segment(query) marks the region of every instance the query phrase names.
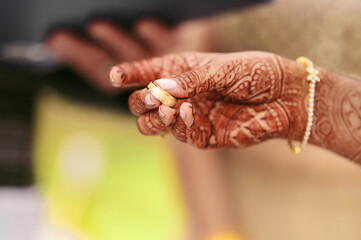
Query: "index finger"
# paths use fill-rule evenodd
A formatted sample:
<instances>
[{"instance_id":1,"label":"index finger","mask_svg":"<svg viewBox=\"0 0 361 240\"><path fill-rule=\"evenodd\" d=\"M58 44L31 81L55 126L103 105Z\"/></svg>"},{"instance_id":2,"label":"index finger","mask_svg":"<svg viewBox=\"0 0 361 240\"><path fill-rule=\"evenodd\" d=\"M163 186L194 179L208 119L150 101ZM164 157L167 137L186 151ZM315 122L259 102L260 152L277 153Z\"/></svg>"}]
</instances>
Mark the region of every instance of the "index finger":
<instances>
[{"instance_id":1,"label":"index finger","mask_svg":"<svg viewBox=\"0 0 361 240\"><path fill-rule=\"evenodd\" d=\"M113 67L110 72L110 80L114 87L138 86L143 86L156 79L168 77L172 76L177 75L183 72L202 65L208 62L212 58L213 54L201 53L188 52L184 53L170 54L164 56L147 59L139 61L122 63L118 65Z\"/></svg>"}]
</instances>

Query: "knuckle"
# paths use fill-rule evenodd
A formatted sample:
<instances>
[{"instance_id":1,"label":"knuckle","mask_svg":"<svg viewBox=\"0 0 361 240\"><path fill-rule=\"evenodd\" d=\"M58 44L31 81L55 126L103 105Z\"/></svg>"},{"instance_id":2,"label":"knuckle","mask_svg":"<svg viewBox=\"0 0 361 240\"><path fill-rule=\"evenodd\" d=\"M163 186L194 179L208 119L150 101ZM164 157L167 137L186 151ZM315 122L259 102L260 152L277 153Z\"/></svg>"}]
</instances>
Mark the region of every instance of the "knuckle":
<instances>
[{"instance_id":1,"label":"knuckle","mask_svg":"<svg viewBox=\"0 0 361 240\"><path fill-rule=\"evenodd\" d=\"M145 114L138 117L137 122L137 126L139 131L144 135L161 135L167 128L167 127L161 120L158 114L158 111L154 111Z\"/></svg>"},{"instance_id":2,"label":"knuckle","mask_svg":"<svg viewBox=\"0 0 361 240\"><path fill-rule=\"evenodd\" d=\"M128 101L128 105L131 112L133 114L137 116L141 115L144 111L144 105L141 99L140 92L138 91L136 91L129 96Z\"/></svg>"}]
</instances>

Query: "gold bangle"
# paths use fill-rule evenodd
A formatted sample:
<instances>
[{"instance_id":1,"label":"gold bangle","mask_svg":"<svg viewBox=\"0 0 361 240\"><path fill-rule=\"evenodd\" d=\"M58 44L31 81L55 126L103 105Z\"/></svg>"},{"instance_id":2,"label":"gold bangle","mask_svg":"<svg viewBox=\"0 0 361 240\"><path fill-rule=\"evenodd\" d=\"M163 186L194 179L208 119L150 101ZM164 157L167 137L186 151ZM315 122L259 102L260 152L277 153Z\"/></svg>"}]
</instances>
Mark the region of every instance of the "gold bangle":
<instances>
[{"instance_id":1,"label":"gold bangle","mask_svg":"<svg viewBox=\"0 0 361 240\"><path fill-rule=\"evenodd\" d=\"M147 90L156 98L162 103L167 106L172 108L173 107L177 104L177 99L176 99L164 90L154 81L152 82L150 82L147 86Z\"/></svg>"},{"instance_id":2,"label":"gold bangle","mask_svg":"<svg viewBox=\"0 0 361 240\"><path fill-rule=\"evenodd\" d=\"M295 147L294 148L292 142L289 138L288 142L292 152L295 154L299 154L303 149L308 142L311 132L311 128L313 123L314 107L315 88L316 82L320 82L320 79L318 75L319 71L315 69L313 64L311 60L305 57L300 57L295 60L300 63L304 63L306 65L307 79L310 83L309 84L308 105L308 109L307 124L303 139L299 145Z\"/></svg>"}]
</instances>

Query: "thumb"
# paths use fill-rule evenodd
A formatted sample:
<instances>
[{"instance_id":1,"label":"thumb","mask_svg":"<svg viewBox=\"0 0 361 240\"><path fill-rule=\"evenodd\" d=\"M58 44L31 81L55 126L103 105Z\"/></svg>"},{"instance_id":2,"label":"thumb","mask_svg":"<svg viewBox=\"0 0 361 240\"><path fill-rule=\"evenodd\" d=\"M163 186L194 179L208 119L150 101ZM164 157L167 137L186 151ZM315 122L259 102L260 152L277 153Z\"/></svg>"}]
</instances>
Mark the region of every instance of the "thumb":
<instances>
[{"instance_id":1,"label":"thumb","mask_svg":"<svg viewBox=\"0 0 361 240\"><path fill-rule=\"evenodd\" d=\"M173 77L159 79L155 81L165 90L174 97L179 98L189 98L194 96L197 94L215 90L221 90L226 87L229 81L229 77L226 76L225 72L232 72L234 68L230 63L224 65L215 58L212 58L206 63L201 66L192 69L188 71L182 73ZM231 74L232 79L237 77L235 74Z\"/></svg>"},{"instance_id":2,"label":"thumb","mask_svg":"<svg viewBox=\"0 0 361 240\"><path fill-rule=\"evenodd\" d=\"M205 92L209 90L213 89L212 82L208 80L210 79L209 69L208 65L204 65L206 66L199 67L191 70L170 78L165 78L157 79L155 82L159 84L162 89L163 89L173 96L177 98L188 98L193 96L198 93Z\"/></svg>"}]
</instances>

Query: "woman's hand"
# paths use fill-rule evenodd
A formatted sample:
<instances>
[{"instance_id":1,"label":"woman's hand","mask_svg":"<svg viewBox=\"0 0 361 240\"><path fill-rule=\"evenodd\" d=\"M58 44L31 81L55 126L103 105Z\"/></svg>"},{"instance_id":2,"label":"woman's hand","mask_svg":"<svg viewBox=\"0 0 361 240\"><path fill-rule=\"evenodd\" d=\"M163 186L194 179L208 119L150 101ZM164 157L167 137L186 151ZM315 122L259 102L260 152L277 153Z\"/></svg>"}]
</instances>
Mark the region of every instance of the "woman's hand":
<instances>
[{"instance_id":1,"label":"woman's hand","mask_svg":"<svg viewBox=\"0 0 361 240\"><path fill-rule=\"evenodd\" d=\"M262 142L271 138L283 138L302 139L306 123L306 116L305 103L308 87L305 78L306 74L304 65L269 53L261 52L241 52L228 54L191 53L173 54L137 62L123 63L113 68L110 74L115 86L144 85L155 80L166 91L180 100L177 106L173 109L163 105L145 89L134 92L129 99L129 105L132 112L139 117L137 122L140 132L146 135L163 135L170 130L177 139L202 148L243 147Z\"/></svg>"}]
</instances>

